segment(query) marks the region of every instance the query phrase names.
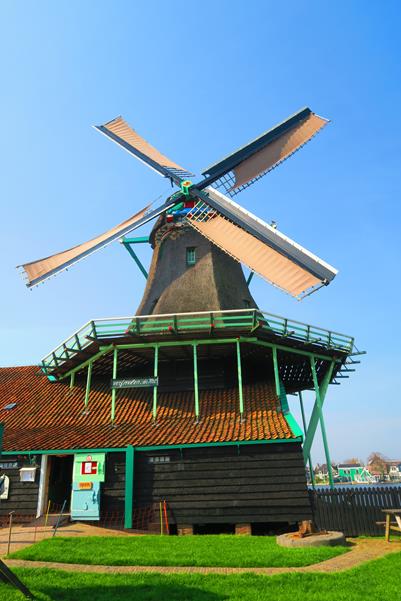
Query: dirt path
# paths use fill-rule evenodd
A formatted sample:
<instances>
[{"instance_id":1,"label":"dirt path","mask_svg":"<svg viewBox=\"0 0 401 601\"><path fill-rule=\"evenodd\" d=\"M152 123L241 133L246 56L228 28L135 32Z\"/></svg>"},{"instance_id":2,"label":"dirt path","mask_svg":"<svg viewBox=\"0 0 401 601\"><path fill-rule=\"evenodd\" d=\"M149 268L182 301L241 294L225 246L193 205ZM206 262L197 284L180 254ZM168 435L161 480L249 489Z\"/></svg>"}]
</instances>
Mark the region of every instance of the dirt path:
<instances>
[{"instance_id":1,"label":"dirt path","mask_svg":"<svg viewBox=\"0 0 401 601\"><path fill-rule=\"evenodd\" d=\"M17 525L13 527L11 539L10 552L13 552L33 544L41 540L51 538L54 532L52 526L36 526L31 524L23 526ZM57 532L57 536L70 537L97 536L133 536L132 531L125 531L106 528L84 523L71 523L61 527ZM0 528L0 557L6 556L8 547L8 528Z\"/></svg>"},{"instance_id":2,"label":"dirt path","mask_svg":"<svg viewBox=\"0 0 401 601\"><path fill-rule=\"evenodd\" d=\"M386 543L383 539L350 539L349 542L353 544L351 551L347 553L320 563L305 567L281 568L236 568L214 567L199 567L151 566L116 566L84 565L53 562L31 561L9 559L5 562L11 567L46 568L52 568L75 572L126 574L148 572L167 574L178 573L225 574L232 574L251 573L263 575L270 575L294 572L320 572L325 573L343 571L359 565L364 562L381 557L389 553L401 552L401 542Z\"/></svg>"}]
</instances>

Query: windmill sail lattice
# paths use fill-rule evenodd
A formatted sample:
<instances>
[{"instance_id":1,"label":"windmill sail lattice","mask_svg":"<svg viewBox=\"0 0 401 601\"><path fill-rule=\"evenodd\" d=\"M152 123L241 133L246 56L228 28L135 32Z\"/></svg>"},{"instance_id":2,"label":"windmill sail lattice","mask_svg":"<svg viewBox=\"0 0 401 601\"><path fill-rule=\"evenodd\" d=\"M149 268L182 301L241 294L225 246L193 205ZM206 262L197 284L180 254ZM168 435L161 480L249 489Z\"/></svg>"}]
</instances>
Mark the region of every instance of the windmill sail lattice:
<instances>
[{"instance_id":1,"label":"windmill sail lattice","mask_svg":"<svg viewBox=\"0 0 401 601\"><path fill-rule=\"evenodd\" d=\"M335 277L337 270L268 224L253 215L213 188L207 188L192 211L187 216L188 222L203 235L231 256L257 273L269 282L299 299L322 285L327 284Z\"/></svg>"},{"instance_id":2,"label":"windmill sail lattice","mask_svg":"<svg viewBox=\"0 0 401 601\"><path fill-rule=\"evenodd\" d=\"M304 108L203 172L204 179L194 184L186 179L192 174L161 153L143 138L120 117L95 128L100 132L161 175L168 178L179 187L180 191L168 198L163 205L149 212L149 205L127 220L94 239L52 256L22 265L26 275L28 287L34 286L144 224L162 215L160 223L165 224L172 232L175 227L186 222L205 238L237 261L244 264L267 280L295 297L300 298L331 282L337 273L335 269L301 246L252 214L216 189L222 187L231 196L256 181L299 149L327 124L327 120L318 116L308 108Z\"/></svg>"},{"instance_id":3,"label":"windmill sail lattice","mask_svg":"<svg viewBox=\"0 0 401 601\"><path fill-rule=\"evenodd\" d=\"M95 126L95 128L135 157L146 164L161 175L169 178L179 185L182 179L195 175L184 169L176 163L161 153L151 145L132 128L128 124L121 116L101 126Z\"/></svg>"},{"instance_id":4,"label":"windmill sail lattice","mask_svg":"<svg viewBox=\"0 0 401 601\"><path fill-rule=\"evenodd\" d=\"M228 195L233 196L265 175L303 146L327 124L328 120L313 113L308 107L298 112L227 157L207 168L202 174L206 176L206 181L210 183L215 182L215 186L223 189Z\"/></svg>"},{"instance_id":5,"label":"windmill sail lattice","mask_svg":"<svg viewBox=\"0 0 401 601\"><path fill-rule=\"evenodd\" d=\"M89 255L131 231L146 221L146 216L150 206L149 204L133 216L123 222L91 240L64 251L55 254L32 262L23 264L19 266L24 270L27 280L27 285L30 287L36 285Z\"/></svg>"}]
</instances>

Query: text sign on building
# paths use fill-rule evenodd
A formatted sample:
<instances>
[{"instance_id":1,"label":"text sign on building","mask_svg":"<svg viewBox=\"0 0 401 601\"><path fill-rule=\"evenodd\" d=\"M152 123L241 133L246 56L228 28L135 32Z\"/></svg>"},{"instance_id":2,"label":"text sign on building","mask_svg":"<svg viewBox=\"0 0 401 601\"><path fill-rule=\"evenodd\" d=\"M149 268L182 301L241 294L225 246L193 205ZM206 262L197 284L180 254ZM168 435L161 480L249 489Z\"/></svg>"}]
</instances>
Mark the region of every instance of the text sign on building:
<instances>
[{"instance_id":1,"label":"text sign on building","mask_svg":"<svg viewBox=\"0 0 401 601\"><path fill-rule=\"evenodd\" d=\"M132 388L142 388L153 387L158 386L159 382L159 377L148 377L146 378L136 378L114 379L111 380L111 387L115 389Z\"/></svg>"}]
</instances>

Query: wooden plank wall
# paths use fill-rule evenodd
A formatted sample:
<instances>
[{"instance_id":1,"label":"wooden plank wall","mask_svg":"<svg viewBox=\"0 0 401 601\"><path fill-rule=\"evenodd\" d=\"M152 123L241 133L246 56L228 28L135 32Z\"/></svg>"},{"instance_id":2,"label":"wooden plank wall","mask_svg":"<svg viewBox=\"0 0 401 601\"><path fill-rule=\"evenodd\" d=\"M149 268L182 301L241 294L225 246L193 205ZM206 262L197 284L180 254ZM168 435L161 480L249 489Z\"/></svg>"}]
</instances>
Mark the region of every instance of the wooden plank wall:
<instances>
[{"instance_id":1,"label":"wooden plank wall","mask_svg":"<svg viewBox=\"0 0 401 601\"><path fill-rule=\"evenodd\" d=\"M125 493L125 452L117 453L113 452L106 455L106 468L105 481L101 486L101 514L103 515L112 512L124 513Z\"/></svg>"},{"instance_id":2,"label":"wooden plank wall","mask_svg":"<svg viewBox=\"0 0 401 601\"><path fill-rule=\"evenodd\" d=\"M311 512L301 448L299 443L194 448L190 449L152 452L137 452L135 463L134 507L145 507L165 499L168 505L172 523L187 524L247 523L294 522L311 518ZM169 457L169 462L156 462L152 458L160 456Z\"/></svg>"},{"instance_id":3,"label":"wooden plank wall","mask_svg":"<svg viewBox=\"0 0 401 601\"><path fill-rule=\"evenodd\" d=\"M4 474L9 477L10 482L9 491L9 495L7 500L0 500L0 520L2 524L10 511L15 511L16 522L19 516L36 516L38 497L41 457L36 455L36 460L39 465L36 471L35 482L20 482L19 468L24 464L15 456L7 456L0 457L0 463L6 463L18 461L19 467L12 469L0 469L0 474Z\"/></svg>"}]
</instances>

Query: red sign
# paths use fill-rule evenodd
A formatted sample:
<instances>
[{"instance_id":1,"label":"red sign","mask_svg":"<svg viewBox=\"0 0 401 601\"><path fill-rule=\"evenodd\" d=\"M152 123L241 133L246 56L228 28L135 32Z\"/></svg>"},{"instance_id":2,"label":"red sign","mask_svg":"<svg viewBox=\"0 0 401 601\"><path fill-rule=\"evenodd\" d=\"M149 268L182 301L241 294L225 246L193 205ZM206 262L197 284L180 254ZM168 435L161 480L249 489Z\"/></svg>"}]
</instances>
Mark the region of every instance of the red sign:
<instances>
[{"instance_id":1,"label":"red sign","mask_svg":"<svg viewBox=\"0 0 401 601\"><path fill-rule=\"evenodd\" d=\"M83 461L81 465L81 475L96 475L98 471L98 462L96 461Z\"/></svg>"}]
</instances>

